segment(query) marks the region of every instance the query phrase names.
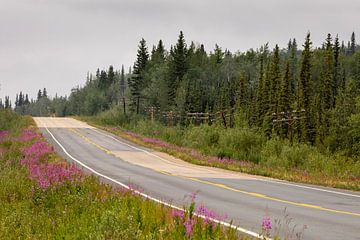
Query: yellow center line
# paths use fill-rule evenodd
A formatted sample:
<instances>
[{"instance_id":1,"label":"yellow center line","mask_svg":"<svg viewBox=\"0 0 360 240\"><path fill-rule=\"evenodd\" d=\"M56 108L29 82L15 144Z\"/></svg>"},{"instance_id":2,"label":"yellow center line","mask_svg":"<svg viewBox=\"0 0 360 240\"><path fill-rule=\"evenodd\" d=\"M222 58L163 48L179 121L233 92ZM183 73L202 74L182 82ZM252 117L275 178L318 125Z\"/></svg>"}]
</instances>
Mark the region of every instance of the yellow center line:
<instances>
[{"instance_id":1,"label":"yellow center line","mask_svg":"<svg viewBox=\"0 0 360 240\"><path fill-rule=\"evenodd\" d=\"M72 128L66 128L70 131L74 133L79 136L87 142L93 145L103 151L107 154L110 155L115 156L111 151L94 142L74 129Z\"/></svg>"},{"instance_id":2,"label":"yellow center line","mask_svg":"<svg viewBox=\"0 0 360 240\"><path fill-rule=\"evenodd\" d=\"M313 209L316 209L328 212L343 214L355 216L360 218L360 213L357 213L339 210L332 209L310 204L303 203L290 201L272 197L267 196L263 194L254 192L250 192L230 187L226 185L212 182L192 177L187 177L170 173L164 171L153 169L162 174L170 176L177 177L194 181L224 189L235 192L255 197L269 200L277 202L285 203L291 205ZM85 136L74 129L68 128L68 130L76 134L82 138L87 142L93 145L106 153L106 154L111 155L116 157L111 151L94 142Z\"/></svg>"}]
</instances>

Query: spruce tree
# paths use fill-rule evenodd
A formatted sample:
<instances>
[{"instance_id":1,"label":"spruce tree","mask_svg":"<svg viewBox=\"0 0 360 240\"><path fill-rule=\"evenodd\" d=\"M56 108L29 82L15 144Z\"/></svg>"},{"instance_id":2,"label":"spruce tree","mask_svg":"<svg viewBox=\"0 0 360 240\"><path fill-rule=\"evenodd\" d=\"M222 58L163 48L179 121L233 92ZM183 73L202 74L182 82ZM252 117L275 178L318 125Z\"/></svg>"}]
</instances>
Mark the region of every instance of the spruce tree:
<instances>
[{"instance_id":1,"label":"spruce tree","mask_svg":"<svg viewBox=\"0 0 360 240\"><path fill-rule=\"evenodd\" d=\"M287 118L291 111L291 81L290 68L290 64L291 63L287 62L284 76L283 76L280 88L278 99L278 113L285 118ZM277 124L280 128L279 131L278 131L281 137L286 137L288 133L288 124L285 122L281 122Z\"/></svg>"},{"instance_id":2,"label":"spruce tree","mask_svg":"<svg viewBox=\"0 0 360 240\"><path fill-rule=\"evenodd\" d=\"M309 142L314 143L314 132L312 122L312 112L311 105L312 107L311 96L311 72L312 64L311 60L312 54L311 47L312 43L310 39L310 33L308 33L305 39L304 48L302 55L300 74L298 85L298 103L297 103L299 111L304 111L304 117L301 119L299 129L299 137L301 141L305 142Z\"/></svg>"},{"instance_id":3,"label":"spruce tree","mask_svg":"<svg viewBox=\"0 0 360 240\"><path fill-rule=\"evenodd\" d=\"M123 97L125 96L125 87L126 89L125 82L125 78L124 65L122 65L120 77L120 96Z\"/></svg>"},{"instance_id":4,"label":"spruce tree","mask_svg":"<svg viewBox=\"0 0 360 240\"><path fill-rule=\"evenodd\" d=\"M4 105L5 109L11 109L11 102L9 96L5 96L5 102L4 104L5 106Z\"/></svg>"},{"instance_id":5,"label":"spruce tree","mask_svg":"<svg viewBox=\"0 0 360 240\"><path fill-rule=\"evenodd\" d=\"M18 102L18 106L21 106L19 107L23 106L24 102L24 97L22 91L20 91L19 96Z\"/></svg>"},{"instance_id":6,"label":"spruce tree","mask_svg":"<svg viewBox=\"0 0 360 240\"><path fill-rule=\"evenodd\" d=\"M43 89L42 97L47 98L48 97L46 88Z\"/></svg>"},{"instance_id":7,"label":"spruce tree","mask_svg":"<svg viewBox=\"0 0 360 240\"><path fill-rule=\"evenodd\" d=\"M346 50L345 46L344 41L342 41L341 46L341 53L346 54Z\"/></svg>"},{"instance_id":8,"label":"spruce tree","mask_svg":"<svg viewBox=\"0 0 360 240\"><path fill-rule=\"evenodd\" d=\"M239 109L244 109L244 108L246 104L247 87L247 80L246 76L244 72L243 71L240 75L239 82L239 87L237 97L237 104Z\"/></svg>"},{"instance_id":9,"label":"spruce tree","mask_svg":"<svg viewBox=\"0 0 360 240\"><path fill-rule=\"evenodd\" d=\"M279 48L277 44L276 45L273 52L273 53L271 65L271 71L270 75L271 80L270 85L270 114L275 113L277 112L278 98L278 94L280 87L280 63Z\"/></svg>"},{"instance_id":10,"label":"spruce tree","mask_svg":"<svg viewBox=\"0 0 360 240\"><path fill-rule=\"evenodd\" d=\"M288 51L288 55L291 51L292 47L292 39L289 39L287 53Z\"/></svg>"},{"instance_id":11,"label":"spruce tree","mask_svg":"<svg viewBox=\"0 0 360 240\"><path fill-rule=\"evenodd\" d=\"M99 84L99 88L102 90L106 89L108 85L108 79L107 81L108 77L106 71L102 70L101 70L98 83Z\"/></svg>"},{"instance_id":12,"label":"spruce tree","mask_svg":"<svg viewBox=\"0 0 360 240\"><path fill-rule=\"evenodd\" d=\"M333 50L332 39L330 34L328 34L328 36L326 40L325 59L325 65L323 81L323 94L322 99L324 103L324 106L326 110L330 109L334 104L333 86L334 62L334 54Z\"/></svg>"},{"instance_id":13,"label":"spruce tree","mask_svg":"<svg viewBox=\"0 0 360 240\"><path fill-rule=\"evenodd\" d=\"M168 86L169 92L169 101L172 105L173 104L176 96L177 91L184 76L186 72L188 67L187 64L187 47L185 41L184 36L182 31L180 31L180 35L179 35L177 43L170 52L171 58L170 66L169 73L170 71L169 78Z\"/></svg>"},{"instance_id":14,"label":"spruce tree","mask_svg":"<svg viewBox=\"0 0 360 240\"><path fill-rule=\"evenodd\" d=\"M136 110L137 113L139 113L139 108L141 91L142 91L145 85L144 78L144 74L143 76L149 57L148 50L146 45L146 41L142 38L139 44L137 54L137 58L134 64L132 77L129 79L128 84L130 88L131 95L132 109L134 111Z\"/></svg>"},{"instance_id":15,"label":"spruce tree","mask_svg":"<svg viewBox=\"0 0 360 240\"><path fill-rule=\"evenodd\" d=\"M290 69L291 83L291 87L292 95L295 95L296 91L297 79L297 43L295 37L292 42L290 54Z\"/></svg>"},{"instance_id":16,"label":"spruce tree","mask_svg":"<svg viewBox=\"0 0 360 240\"><path fill-rule=\"evenodd\" d=\"M115 74L114 69L112 65L110 65L108 70L107 77L106 86L104 87L108 88L111 84L115 83Z\"/></svg>"},{"instance_id":17,"label":"spruce tree","mask_svg":"<svg viewBox=\"0 0 360 240\"><path fill-rule=\"evenodd\" d=\"M214 62L217 64L223 63L222 62L224 57L224 53L220 47L216 44L215 43L214 55L213 53L214 58Z\"/></svg>"},{"instance_id":18,"label":"spruce tree","mask_svg":"<svg viewBox=\"0 0 360 240\"><path fill-rule=\"evenodd\" d=\"M26 105L30 104L29 98L27 93L25 96L25 99L24 104Z\"/></svg>"},{"instance_id":19,"label":"spruce tree","mask_svg":"<svg viewBox=\"0 0 360 240\"><path fill-rule=\"evenodd\" d=\"M356 49L356 48L355 33L353 32L351 36L350 50L350 54L354 54Z\"/></svg>"},{"instance_id":20,"label":"spruce tree","mask_svg":"<svg viewBox=\"0 0 360 240\"><path fill-rule=\"evenodd\" d=\"M262 53L260 53L259 67L258 80L258 86L256 100L256 122L257 126L261 126L263 119L264 114L263 111L263 102L264 94L263 96L264 90L263 92L264 86L264 54Z\"/></svg>"},{"instance_id":21,"label":"spruce tree","mask_svg":"<svg viewBox=\"0 0 360 240\"><path fill-rule=\"evenodd\" d=\"M96 78L99 79L100 77L100 69L98 67L96 73Z\"/></svg>"},{"instance_id":22,"label":"spruce tree","mask_svg":"<svg viewBox=\"0 0 360 240\"><path fill-rule=\"evenodd\" d=\"M20 95L16 94L15 103L15 107L16 109L19 105L19 96Z\"/></svg>"},{"instance_id":23,"label":"spruce tree","mask_svg":"<svg viewBox=\"0 0 360 240\"><path fill-rule=\"evenodd\" d=\"M151 59L156 63L163 63L165 60L165 48L162 40L159 40L157 47L155 49L154 53L152 55Z\"/></svg>"},{"instance_id":24,"label":"spruce tree","mask_svg":"<svg viewBox=\"0 0 360 240\"><path fill-rule=\"evenodd\" d=\"M257 93L256 102L257 120L257 124L259 127L263 126L264 119L269 110L270 104L269 99L270 101L270 65L268 61L267 62L268 50L268 44L266 44L261 48L260 52L259 69L258 79L259 85Z\"/></svg>"},{"instance_id":25,"label":"spruce tree","mask_svg":"<svg viewBox=\"0 0 360 240\"><path fill-rule=\"evenodd\" d=\"M272 103L271 94L272 87L271 80L272 76L271 71L271 66L270 62L268 62L266 67L264 81L263 79L262 94L263 94L261 103L262 109L261 111L263 115L262 120L263 118L262 124L262 128L265 134L269 137L271 136L272 124L272 113L273 113L271 108L272 106L271 101Z\"/></svg>"},{"instance_id":26,"label":"spruce tree","mask_svg":"<svg viewBox=\"0 0 360 240\"><path fill-rule=\"evenodd\" d=\"M37 101L39 101L42 97L43 96L41 91L40 88L37 94Z\"/></svg>"},{"instance_id":27,"label":"spruce tree","mask_svg":"<svg viewBox=\"0 0 360 240\"><path fill-rule=\"evenodd\" d=\"M340 75L339 73L340 69L339 59L340 53L340 45L338 35L336 35L333 48L334 57L333 76L333 93L334 99L337 95L338 90L340 83L340 79L339 81ZM335 101L333 103L335 106Z\"/></svg>"}]
</instances>

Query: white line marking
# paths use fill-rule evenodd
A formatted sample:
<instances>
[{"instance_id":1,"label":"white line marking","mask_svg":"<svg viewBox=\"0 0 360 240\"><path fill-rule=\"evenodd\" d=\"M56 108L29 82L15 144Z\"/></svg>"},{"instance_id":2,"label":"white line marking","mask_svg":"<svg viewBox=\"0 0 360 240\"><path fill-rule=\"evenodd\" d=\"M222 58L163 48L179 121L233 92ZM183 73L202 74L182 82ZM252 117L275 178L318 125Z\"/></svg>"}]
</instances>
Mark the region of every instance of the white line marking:
<instances>
[{"instance_id":1,"label":"white line marking","mask_svg":"<svg viewBox=\"0 0 360 240\"><path fill-rule=\"evenodd\" d=\"M303 185L299 185L297 184L291 183L284 181L280 181L272 180L274 181L262 179L258 179L258 180L266 182L275 183L284 185L293 186L300 188L308 189L312 190L325 192L330 193L347 196L360 198L360 195L358 195L347 193L339 192L337 191L324 189L307 186Z\"/></svg>"},{"instance_id":2,"label":"white line marking","mask_svg":"<svg viewBox=\"0 0 360 240\"><path fill-rule=\"evenodd\" d=\"M286 185L290 186L294 186L300 188L308 189L316 191L318 191L330 193L347 196L360 198L360 195L358 195L347 193L340 192L332 190L323 189L319 188L300 185L284 181L268 180L254 177L250 177L252 178L261 181L273 183ZM169 163L173 164L175 164L163 158L154 154L143 149L141 149L126 143L110 135L104 133L94 128L90 129L92 130L110 138L113 139L118 142L125 145L137 150L141 151L150 155L158 158Z\"/></svg>"},{"instance_id":3,"label":"white line marking","mask_svg":"<svg viewBox=\"0 0 360 240\"><path fill-rule=\"evenodd\" d=\"M160 204L182 211L184 211L185 210L177 206L160 200L152 197L146 194L131 188L127 185L122 183L121 182L102 174L91 168L80 161L68 153L66 149L64 147L55 137L49 130L46 126L45 128L49 134L50 134L53 139L60 147L66 155L67 155L74 161L83 167L87 169L93 173L103 178L113 182L139 195L143 197L151 200ZM271 240L273 239L269 238L263 236L259 234L248 230L231 224L230 223L211 218L209 218L212 222L218 223L224 226L229 227L236 230L254 237L261 239ZM198 214L194 213L195 216L205 219L206 217L203 215Z\"/></svg>"}]
</instances>

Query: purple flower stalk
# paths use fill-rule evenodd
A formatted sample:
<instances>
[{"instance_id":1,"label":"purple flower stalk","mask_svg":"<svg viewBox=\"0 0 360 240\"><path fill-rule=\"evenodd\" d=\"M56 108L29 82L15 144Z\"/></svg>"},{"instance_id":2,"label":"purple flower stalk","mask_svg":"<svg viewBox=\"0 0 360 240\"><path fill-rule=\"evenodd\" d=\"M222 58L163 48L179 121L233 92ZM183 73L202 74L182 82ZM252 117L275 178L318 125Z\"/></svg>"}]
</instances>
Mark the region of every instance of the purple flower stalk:
<instances>
[{"instance_id":1,"label":"purple flower stalk","mask_svg":"<svg viewBox=\"0 0 360 240\"><path fill-rule=\"evenodd\" d=\"M265 215L262 219L262 227L265 232L269 232L272 228L272 225L270 217L266 216Z\"/></svg>"},{"instance_id":2,"label":"purple flower stalk","mask_svg":"<svg viewBox=\"0 0 360 240\"><path fill-rule=\"evenodd\" d=\"M189 237L191 237L193 233L193 225L195 224L195 220L193 219L187 219L184 223L185 228L186 232L186 236Z\"/></svg>"},{"instance_id":3,"label":"purple flower stalk","mask_svg":"<svg viewBox=\"0 0 360 240\"><path fill-rule=\"evenodd\" d=\"M176 209L172 209L172 218L178 219L176 218L183 219L184 217L184 211L183 211Z\"/></svg>"},{"instance_id":4,"label":"purple flower stalk","mask_svg":"<svg viewBox=\"0 0 360 240\"><path fill-rule=\"evenodd\" d=\"M0 131L0 143L1 143L8 139L10 132L6 130L4 131Z\"/></svg>"},{"instance_id":5,"label":"purple flower stalk","mask_svg":"<svg viewBox=\"0 0 360 240\"><path fill-rule=\"evenodd\" d=\"M194 202L196 198L197 192L193 192L189 195L191 202Z\"/></svg>"},{"instance_id":6,"label":"purple flower stalk","mask_svg":"<svg viewBox=\"0 0 360 240\"><path fill-rule=\"evenodd\" d=\"M205 224L210 224L212 219L218 219L218 218L217 214L203 205L200 205L197 209L196 213L205 217L205 221L204 219ZM215 224L214 221L213 223Z\"/></svg>"}]
</instances>

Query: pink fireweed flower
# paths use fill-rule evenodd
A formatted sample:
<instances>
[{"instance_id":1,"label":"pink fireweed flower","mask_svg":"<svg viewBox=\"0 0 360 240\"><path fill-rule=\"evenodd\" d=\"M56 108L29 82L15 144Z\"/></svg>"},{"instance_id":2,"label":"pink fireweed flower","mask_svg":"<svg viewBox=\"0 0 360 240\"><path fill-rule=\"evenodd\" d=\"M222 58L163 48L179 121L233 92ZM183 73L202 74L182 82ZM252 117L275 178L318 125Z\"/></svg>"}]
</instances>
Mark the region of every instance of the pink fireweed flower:
<instances>
[{"instance_id":1,"label":"pink fireweed flower","mask_svg":"<svg viewBox=\"0 0 360 240\"><path fill-rule=\"evenodd\" d=\"M262 219L262 227L265 232L269 232L272 228L272 225L270 217L266 216L265 215Z\"/></svg>"},{"instance_id":2,"label":"pink fireweed flower","mask_svg":"<svg viewBox=\"0 0 360 240\"><path fill-rule=\"evenodd\" d=\"M149 143L162 147L166 148L170 148L172 147L171 144L165 142L158 139L145 137L141 139L143 140L143 141L147 143Z\"/></svg>"},{"instance_id":3,"label":"pink fireweed flower","mask_svg":"<svg viewBox=\"0 0 360 240\"><path fill-rule=\"evenodd\" d=\"M30 174L30 178L38 182L38 183L42 189L46 189L52 186L57 186L61 185L67 181L72 181L78 179L80 179L82 175L80 170L73 165L69 165L61 163L51 163L49 164L33 164L28 166Z\"/></svg>"},{"instance_id":4,"label":"pink fireweed flower","mask_svg":"<svg viewBox=\"0 0 360 240\"><path fill-rule=\"evenodd\" d=\"M10 134L10 132L6 130L4 131L0 131L0 143L1 143L7 140Z\"/></svg>"},{"instance_id":5,"label":"pink fireweed flower","mask_svg":"<svg viewBox=\"0 0 360 240\"><path fill-rule=\"evenodd\" d=\"M31 129L24 129L21 134L19 138L17 139L22 142L26 142L32 140L32 139L40 137L40 135L38 133Z\"/></svg>"},{"instance_id":6,"label":"pink fireweed flower","mask_svg":"<svg viewBox=\"0 0 360 240\"><path fill-rule=\"evenodd\" d=\"M197 192L193 192L189 195L191 202L194 202L196 198Z\"/></svg>"},{"instance_id":7,"label":"pink fireweed flower","mask_svg":"<svg viewBox=\"0 0 360 240\"><path fill-rule=\"evenodd\" d=\"M172 218L178 219L176 218L183 219L184 217L184 211L183 211L176 209L172 209Z\"/></svg>"},{"instance_id":8,"label":"pink fireweed flower","mask_svg":"<svg viewBox=\"0 0 360 240\"><path fill-rule=\"evenodd\" d=\"M22 151L26 158L27 157L33 157L38 159L48 154L53 152L53 149L45 142L39 141L41 142L37 142L30 146L23 149Z\"/></svg>"},{"instance_id":9,"label":"pink fireweed flower","mask_svg":"<svg viewBox=\"0 0 360 240\"><path fill-rule=\"evenodd\" d=\"M203 205L201 205L197 208L196 213L204 217L205 218L204 223L207 224L212 223L210 222L214 219L218 219L219 218L217 214ZM216 224L214 221L213 224L217 225Z\"/></svg>"},{"instance_id":10,"label":"pink fireweed flower","mask_svg":"<svg viewBox=\"0 0 360 240\"><path fill-rule=\"evenodd\" d=\"M191 237L193 233L193 227L195 223L195 220L193 219L187 219L184 223L185 229L186 231L186 235L187 237Z\"/></svg>"},{"instance_id":11,"label":"pink fireweed flower","mask_svg":"<svg viewBox=\"0 0 360 240\"><path fill-rule=\"evenodd\" d=\"M126 134L133 137L141 137L141 135L135 133L130 131L125 131L127 132L123 132Z\"/></svg>"},{"instance_id":12,"label":"pink fireweed flower","mask_svg":"<svg viewBox=\"0 0 360 240\"><path fill-rule=\"evenodd\" d=\"M30 146L22 149L22 153L24 154L24 159L21 160L21 164L27 167L29 171L30 178L38 182L41 189L46 189L52 186L57 186L62 184L68 181L79 180L82 176L81 172L75 165L71 165L64 163L41 163L40 160L45 156L53 152L53 148L49 146L46 142L38 141L40 142L36 142Z\"/></svg>"}]
</instances>

